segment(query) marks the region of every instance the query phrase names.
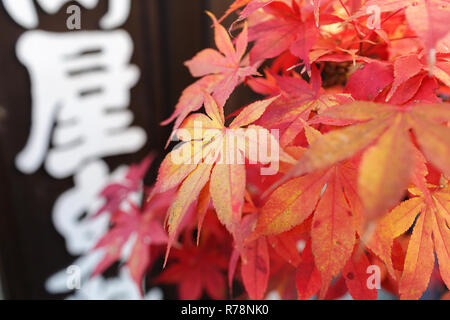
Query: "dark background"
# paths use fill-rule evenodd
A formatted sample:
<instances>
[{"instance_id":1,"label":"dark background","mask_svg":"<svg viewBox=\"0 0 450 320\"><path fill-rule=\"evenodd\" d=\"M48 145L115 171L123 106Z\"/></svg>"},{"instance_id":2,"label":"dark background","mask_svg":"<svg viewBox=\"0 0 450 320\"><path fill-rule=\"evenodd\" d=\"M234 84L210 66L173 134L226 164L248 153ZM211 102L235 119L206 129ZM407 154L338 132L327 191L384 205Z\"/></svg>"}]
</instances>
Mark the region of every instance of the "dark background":
<instances>
[{"instance_id":1,"label":"dark background","mask_svg":"<svg viewBox=\"0 0 450 320\"><path fill-rule=\"evenodd\" d=\"M25 175L15 168L14 159L25 144L30 129L31 109L30 82L27 70L16 58L15 45L18 38L26 30L17 25L7 14L0 3L0 272L5 299L34 299L63 298L49 295L44 288L45 279L67 266L75 259L66 252L63 239L52 226L51 213L54 202L62 192L71 188L73 184L72 178L61 180L52 179L43 169L32 175ZM170 127L160 127L158 123L169 117L183 89L194 81L182 63L204 48L213 46L211 23L204 11L208 9L218 16L222 15L232 0L132 0L132 10L127 23L123 26L133 37L135 48L132 63L138 65L142 73L139 84L132 89L132 100L130 108L135 114L135 124L147 130L149 144L139 153L106 159L112 169L121 164L139 161L152 150L159 152L159 162L164 155L164 145L170 132ZM66 7L74 3L69 3L55 15L48 15L40 11L40 30L66 32ZM82 10L82 30L98 29L98 22L107 9L107 1L103 0L95 10ZM246 98L247 92L240 90L232 97L230 105ZM157 167L157 162L147 177L147 183L152 183Z\"/></svg>"}]
</instances>

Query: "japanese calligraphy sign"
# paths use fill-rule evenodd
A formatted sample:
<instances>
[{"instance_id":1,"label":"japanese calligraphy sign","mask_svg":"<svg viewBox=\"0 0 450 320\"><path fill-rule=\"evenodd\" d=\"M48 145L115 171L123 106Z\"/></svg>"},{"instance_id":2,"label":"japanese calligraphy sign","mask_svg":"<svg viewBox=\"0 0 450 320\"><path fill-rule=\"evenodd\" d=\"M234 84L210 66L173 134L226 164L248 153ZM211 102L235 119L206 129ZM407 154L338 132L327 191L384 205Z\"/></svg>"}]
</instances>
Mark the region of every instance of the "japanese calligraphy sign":
<instances>
[{"instance_id":1,"label":"japanese calligraphy sign","mask_svg":"<svg viewBox=\"0 0 450 320\"><path fill-rule=\"evenodd\" d=\"M0 274L6 298L61 298L140 299L138 287L131 281L127 267L119 266L105 276L90 278L90 274L104 253L91 249L108 228L106 215L92 220L91 215L103 204L98 195L104 185L122 178L130 164L139 162L152 151L157 152L161 161L170 128L158 125L170 116L181 91L193 81L183 63L206 45L210 35L205 10L221 13L230 1L128 0L0 0ZM146 285L145 298L162 298L161 292ZM140 194L134 194L129 201L140 202ZM156 175L156 162L148 178Z\"/></svg>"},{"instance_id":2,"label":"japanese calligraphy sign","mask_svg":"<svg viewBox=\"0 0 450 320\"><path fill-rule=\"evenodd\" d=\"M82 8L84 26L78 31L69 31L63 19L67 6L75 2L65 0L3 0L0 26L8 37L2 41L1 107L9 118L2 126L2 151L12 183L7 187L22 191L11 199L2 199L3 205L18 211L24 230L34 230L24 241L28 247L16 254L32 288L31 297L59 295L72 298L108 299L112 298L131 299L140 298L139 290L132 281L126 269L122 268L119 274L107 279L103 277L89 278L102 253L91 250L108 228L108 220L106 216L95 219L90 218L103 203L98 194L109 183L124 176L130 163L138 161L153 148L159 145L163 137L155 128L161 119L149 116L154 106L147 104L152 98L141 81L143 61L136 61L134 37L143 37L125 24L133 17L132 0L81 0L76 2ZM81 285L72 287L67 284L70 273L76 267ZM146 297L161 298L160 292L152 291ZM136 193L128 201L139 202L141 198ZM38 240L31 244L30 237L34 237ZM31 225L37 216L38 225ZM18 198L25 202L18 205ZM38 253L42 260L37 262ZM149 135L156 141L149 141ZM147 117L138 119L138 115Z\"/></svg>"}]
</instances>

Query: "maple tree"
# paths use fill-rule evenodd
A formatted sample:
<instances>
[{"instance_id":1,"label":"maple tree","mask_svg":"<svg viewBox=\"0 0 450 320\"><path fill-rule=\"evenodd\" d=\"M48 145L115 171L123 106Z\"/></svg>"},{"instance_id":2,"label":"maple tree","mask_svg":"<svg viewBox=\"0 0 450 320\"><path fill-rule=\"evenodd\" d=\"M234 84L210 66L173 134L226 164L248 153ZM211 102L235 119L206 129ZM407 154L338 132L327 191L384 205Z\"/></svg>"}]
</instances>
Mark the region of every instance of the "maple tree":
<instances>
[{"instance_id":1,"label":"maple tree","mask_svg":"<svg viewBox=\"0 0 450 320\"><path fill-rule=\"evenodd\" d=\"M348 293L355 299L376 299L381 288L402 299L419 299L432 283L446 300L450 285L450 106L447 102L450 88L450 2L445 0L321 0L236 0L220 20L210 13L217 50L205 49L185 63L193 77L200 78L183 92L172 116L163 125L176 121L169 142L177 140L177 145L162 162L156 183L148 189L140 182L153 159L147 158L141 165L133 166L123 183L110 185L101 193L107 201L98 214L111 214L111 228L95 248L104 250L104 257L92 276L105 272L115 261L125 261L139 288L144 291L143 280L152 267L165 268L160 275L146 279L154 284L176 284L180 299L198 299L205 296L213 299L236 298L264 299L273 290L283 299L336 299ZM246 85L261 97L227 116L227 101L237 87ZM127 194L139 192L143 201L140 205L126 202ZM227 30L221 23L236 11L239 16ZM272 157L254 159L255 150L265 149ZM268 164L277 161L277 171L267 175ZM131 252L124 255L124 247L131 240Z\"/></svg>"}]
</instances>

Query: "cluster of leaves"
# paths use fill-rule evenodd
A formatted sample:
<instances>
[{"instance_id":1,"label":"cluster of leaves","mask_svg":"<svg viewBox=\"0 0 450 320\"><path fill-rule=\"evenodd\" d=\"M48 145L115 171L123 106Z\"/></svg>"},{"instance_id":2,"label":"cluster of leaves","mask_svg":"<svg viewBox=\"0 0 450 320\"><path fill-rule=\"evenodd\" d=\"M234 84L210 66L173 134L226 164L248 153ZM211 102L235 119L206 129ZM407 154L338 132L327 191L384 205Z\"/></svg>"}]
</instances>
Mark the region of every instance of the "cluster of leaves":
<instances>
[{"instance_id":1,"label":"cluster of leaves","mask_svg":"<svg viewBox=\"0 0 450 320\"><path fill-rule=\"evenodd\" d=\"M164 253L160 250L150 259L150 247L167 245L165 261L168 265L154 283L177 283L181 299L198 299L205 293L212 298L232 297L262 299L271 291L277 291L282 298L308 299L316 295L322 299L338 298L349 292L354 299L377 299L377 291L368 284L371 267L379 268L381 287L403 299L419 299L428 287L450 288L450 189L447 178L450 174L450 107L447 103L450 84L450 3L444 0L236 0L219 22L211 13L217 49L205 49L185 63L192 75L200 79L184 90L173 116L163 124L175 123L172 136L184 142L181 148L195 155L199 150L214 161L177 163L170 152L160 166L158 178L141 209L133 206L126 212L119 208L123 193L108 198L113 227L97 246L107 248L105 259L96 270L96 275L121 258L124 244L132 234L137 235L133 249L126 259L135 280L141 286L143 274ZM280 172L272 176L261 176L262 163L228 164L218 160L226 156L222 148L237 136L230 136L229 129L255 129L266 131L280 148ZM223 107L239 85L247 85L256 93L265 97L226 117ZM194 123L201 123L203 128L214 129L220 134L197 139L180 134L178 128L190 133L196 129ZM222 19L238 10L239 16L228 31L220 24ZM268 132L273 129L280 130L278 141ZM233 283L243 284L244 290L232 289ZM246 148L237 150L248 157ZM162 231L165 223L169 234Z\"/></svg>"}]
</instances>

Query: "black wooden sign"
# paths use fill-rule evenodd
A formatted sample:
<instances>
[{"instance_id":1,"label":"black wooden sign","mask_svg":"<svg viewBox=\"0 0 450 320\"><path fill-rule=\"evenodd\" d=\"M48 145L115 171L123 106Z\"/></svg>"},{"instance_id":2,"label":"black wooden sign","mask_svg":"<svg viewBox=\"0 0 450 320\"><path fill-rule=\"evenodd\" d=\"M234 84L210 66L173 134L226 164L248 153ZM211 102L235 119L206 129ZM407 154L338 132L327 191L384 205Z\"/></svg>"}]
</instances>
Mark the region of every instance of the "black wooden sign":
<instances>
[{"instance_id":1,"label":"black wooden sign","mask_svg":"<svg viewBox=\"0 0 450 320\"><path fill-rule=\"evenodd\" d=\"M65 287L64 276L69 265L80 264L88 271L96 261L86 252L105 225L91 226L86 221L91 204L88 200L95 196L103 181L123 174L123 166L140 160L152 150L162 153L170 128L158 126L160 122L169 117L183 89L193 81L183 63L201 49L211 45L210 22L203 11L210 10L220 16L231 1L219 0L130 0L129 13L125 4L129 0L71 1L53 1L54 6L44 0L16 1L3 0L0 10L0 266L3 290L6 298L18 299L41 298L63 298L74 293ZM88 291L78 294L86 298L134 298L134 291L128 288L126 276L118 275L92 284ZM73 4L80 7L80 30L69 30L68 20ZM148 180L154 179L155 167Z\"/></svg>"}]
</instances>

